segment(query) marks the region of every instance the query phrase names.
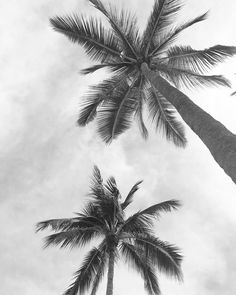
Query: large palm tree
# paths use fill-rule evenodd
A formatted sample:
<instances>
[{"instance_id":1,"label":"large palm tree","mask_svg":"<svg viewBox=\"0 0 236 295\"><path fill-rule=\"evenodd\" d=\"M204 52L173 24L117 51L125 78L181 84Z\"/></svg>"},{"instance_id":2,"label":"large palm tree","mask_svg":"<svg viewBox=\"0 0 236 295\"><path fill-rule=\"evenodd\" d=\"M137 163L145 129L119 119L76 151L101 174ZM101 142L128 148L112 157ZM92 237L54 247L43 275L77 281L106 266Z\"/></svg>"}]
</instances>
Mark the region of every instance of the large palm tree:
<instances>
[{"instance_id":1,"label":"large palm tree","mask_svg":"<svg viewBox=\"0 0 236 295\"><path fill-rule=\"evenodd\" d=\"M206 19L207 13L201 15L180 25L174 26L173 21L176 15L181 8L180 0L155 0L153 8L144 31L140 35L135 17L124 10L118 10L110 6L106 7L100 0L87 0L104 15L110 25L108 30L102 25L101 21L93 18L87 19L82 16L74 15L62 17L57 16L50 20L55 30L67 36L72 42L76 42L84 47L88 56L99 63L82 71L84 74L91 73L102 68L108 68L113 74L110 78L97 85L92 87L83 104L78 121L79 125L84 126L97 116L98 126L98 131L104 141L108 143L129 128L134 117L138 120L142 135L146 138L148 134L143 118L145 104L157 129L161 129L168 139L173 141L176 145L184 147L186 143L183 125L175 117L176 109L183 119L189 126L201 139L208 148L216 161L232 179L236 183L236 136L229 131L224 126L195 104L184 94L177 89L181 86L189 87L217 85L230 86L230 82L220 75L205 75L204 73L220 62L236 53L236 47L218 45L202 50L196 50L188 46L177 46L173 44L180 33L191 26Z\"/></svg>"},{"instance_id":2,"label":"large palm tree","mask_svg":"<svg viewBox=\"0 0 236 295\"><path fill-rule=\"evenodd\" d=\"M155 267L167 274L181 280L182 274L180 266L182 258L178 250L175 246L161 240L155 236L152 229L153 223L153 218L159 217L160 213L170 211L179 207L180 203L176 200L171 200L156 204L146 209L139 211L125 219L125 211L128 205L132 202L134 194L138 189L141 181L137 182L131 189L124 201L121 203L121 197L114 178L110 177L104 184L99 170L96 166L94 170L90 194L90 200L85 207L82 213L76 213L76 217L63 219L53 219L40 222L36 226L38 231L49 228L56 233L46 236L45 246L59 246L62 248L68 247L72 248L84 246L92 240L98 238L97 243L100 239L99 245L91 249L86 256L81 266L74 276L74 280L63 295L81 295L90 290L90 295L95 295L100 282L107 267L107 286L106 295L113 295L113 285L114 269L115 263L120 256L140 273L144 281L145 288L149 295L160 294L158 282L155 272Z\"/></svg>"}]
</instances>

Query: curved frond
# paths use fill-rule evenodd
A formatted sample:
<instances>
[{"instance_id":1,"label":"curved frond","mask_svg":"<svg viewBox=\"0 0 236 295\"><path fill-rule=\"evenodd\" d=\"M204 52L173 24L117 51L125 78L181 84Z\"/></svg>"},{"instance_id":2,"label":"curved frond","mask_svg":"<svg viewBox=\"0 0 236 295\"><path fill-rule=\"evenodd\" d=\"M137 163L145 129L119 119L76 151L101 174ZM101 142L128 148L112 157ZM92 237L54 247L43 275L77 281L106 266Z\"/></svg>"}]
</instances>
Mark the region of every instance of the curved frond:
<instances>
[{"instance_id":1,"label":"curved frond","mask_svg":"<svg viewBox=\"0 0 236 295\"><path fill-rule=\"evenodd\" d=\"M133 61L135 60L132 58L137 58L137 46L139 43L139 35L136 17L127 12L123 10L119 11L110 6L108 11L100 0L89 0L94 6L97 9L107 18L115 34L122 44L121 48L124 48L124 54L125 59Z\"/></svg>"},{"instance_id":2,"label":"curved frond","mask_svg":"<svg viewBox=\"0 0 236 295\"><path fill-rule=\"evenodd\" d=\"M137 102L137 108L135 113L135 117L137 120L140 131L143 138L146 139L148 138L148 131L143 119L143 102L141 97L140 97Z\"/></svg>"},{"instance_id":3,"label":"curved frond","mask_svg":"<svg viewBox=\"0 0 236 295\"><path fill-rule=\"evenodd\" d=\"M159 43L153 50L149 55L149 57L152 57L159 54L160 53L162 53L162 50L166 48L168 46L173 42L174 42L180 33L184 30L197 23L202 21L206 19L208 15L208 12L205 13L197 17L192 20L190 20L175 28L166 32L165 30L162 32L160 32Z\"/></svg>"},{"instance_id":4,"label":"curved frond","mask_svg":"<svg viewBox=\"0 0 236 295\"><path fill-rule=\"evenodd\" d=\"M168 243L160 240L154 236L146 234L138 234L133 236L134 245L141 249L145 254L146 258L151 260L154 264L158 266L159 270L164 272L168 275L173 276L179 280L183 280L183 275L181 270L181 266L182 256L179 249L175 246Z\"/></svg>"},{"instance_id":5,"label":"curved frond","mask_svg":"<svg viewBox=\"0 0 236 295\"><path fill-rule=\"evenodd\" d=\"M64 231L50 235L45 238L45 242L44 247L52 246L56 246L60 245L60 248L64 248L68 247L72 248L76 247L83 246L89 242L95 237L99 236L103 234L103 230L102 228L98 226L93 226L95 227L91 227L79 229L74 229L66 231Z\"/></svg>"},{"instance_id":6,"label":"curved frond","mask_svg":"<svg viewBox=\"0 0 236 295\"><path fill-rule=\"evenodd\" d=\"M158 92L155 88L151 87L148 92L148 97L147 102L149 110L150 117L151 117L153 122L155 122L156 128L162 130L163 134L165 135L167 140L174 142L175 145L179 147L185 147L187 142L185 135L184 128L182 123L176 119L175 114L176 112L172 105Z\"/></svg>"},{"instance_id":7,"label":"curved frond","mask_svg":"<svg viewBox=\"0 0 236 295\"><path fill-rule=\"evenodd\" d=\"M133 115L136 107L135 90L134 85L135 79L130 86L126 81L119 86L112 94L112 99L104 101L104 102L99 110L98 115L98 132L103 140L107 143L109 143L119 135L129 128L131 124Z\"/></svg>"},{"instance_id":8,"label":"curved frond","mask_svg":"<svg viewBox=\"0 0 236 295\"><path fill-rule=\"evenodd\" d=\"M186 88L193 87L215 86L223 86L230 87L231 85L228 79L220 75L203 75L195 73L189 70L185 70L170 66L171 65L163 65L163 64L158 66L161 73L163 72L164 74L170 82L174 84L177 88L182 87L188 87Z\"/></svg>"},{"instance_id":9,"label":"curved frond","mask_svg":"<svg viewBox=\"0 0 236 295\"><path fill-rule=\"evenodd\" d=\"M101 82L100 84L91 86L89 91L81 105L82 108L81 108L78 120L77 122L79 126L84 126L94 120L97 114L97 111L102 102L108 100L112 97L114 92L116 92L118 88L123 86L122 85L126 83L127 79L128 72L126 71L122 71L118 73L117 73L112 77L111 78Z\"/></svg>"},{"instance_id":10,"label":"curved frond","mask_svg":"<svg viewBox=\"0 0 236 295\"><path fill-rule=\"evenodd\" d=\"M144 181L142 180L140 181L139 181L132 187L125 200L121 205L121 206L123 210L133 201L133 197L135 193L139 188L139 185Z\"/></svg>"},{"instance_id":11,"label":"curved frond","mask_svg":"<svg viewBox=\"0 0 236 295\"><path fill-rule=\"evenodd\" d=\"M180 9L181 8L181 4L179 0L155 0L154 7L153 5L153 10L149 18L146 29L145 30L143 36L143 40L142 47L144 51L145 49L145 55L146 57L149 53L151 49L151 52L159 42L155 39L158 39L159 34L168 26L172 23L173 19L173 18Z\"/></svg>"},{"instance_id":12,"label":"curved frond","mask_svg":"<svg viewBox=\"0 0 236 295\"><path fill-rule=\"evenodd\" d=\"M119 194L119 190L118 190L115 178L112 176L110 176L107 180L105 185L104 185L109 194L111 194L113 196L118 196Z\"/></svg>"},{"instance_id":13,"label":"curved frond","mask_svg":"<svg viewBox=\"0 0 236 295\"><path fill-rule=\"evenodd\" d=\"M93 184L98 185L102 185L103 183L103 181L100 170L99 169L96 165L94 165L93 172L93 179L92 177Z\"/></svg>"},{"instance_id":14,"label":"curved frond","mask_svg":"<svg viewBox=\"0 0 236 295\"><path fill-rule=\"evenodd\" d=\"M100 171L96 165L95 164L93 171L93 176L91 180L92 180L90 186L90 191L89 196L93 198L95 200L100 200L106 198L105 193L103 185L103 180ZM86 213L88 214L88 210L90 211L89 214L90 216L92 210L92 214L96 213L96 208L91 208L96 204L92 202L91 202L87 205L91 207L88 208Z\"/></svg>"},{"instance_id":15,"label":"curved frond","mask_svg":"<svg viewBox=\"0 0 236 295\"><path fill-rule=\"evenodd\" d=\"M160 61L167 61L167 64L172 67L187 70L193 71L194 73L198 73L203 74L206 70L210 69L217 64L223 61L227 58L232 56L236 54L236 47L228 46L217 45L207 49L201 50L195 50L188 46L175 46L171 48L167 51L167 57L161 58Z\"/></svg>"},{"instance_id":16,"label":"curved frond","mask_svg":"<svg viewBox=\"0 0 236 295\"><path fill-rule=\"evenodd\" d=\"M100 256L100 261L96 271L96 274L93 281L92 286L91 295L95 295L97 291L99 284L101 281L104 275L106 266L107 264L107 255L105 251L103 251L101 258Z\"/></svg>"},{"instance_id":17,"label":"curved frond","mask_svg":"<svg viewBox=\"0 0 236 295\"><path fill-rule=\"evenodd\" d=\"M152 217L159 217L161 212L169 212L172 210L177 210L181 205L181 203L177 200L173 199L171 200L165 201L151 206L137 213L140 215L146 215Z\"/></svg>"},{"instance_id":18,"label":"curved frond","mask_svg":"<svg viewBox=\"0 0 236 295\"><path fill-rule=\"evenodd\" d=\"M109 99L112 95L112 93L116 91L116 89L126 82L127 78L127 74L126 72L122 72L113 76L113 77L102 82L100 84L91 86L89 91L81 105L82 108L81 108L78 121L77 122L79 126L84 126L91 122L91 121L95 119L99 105L101 105L103 101Z\"/></svg>"},{"instance_id":19,"label":"curved frond","mask_svg":"<svg viewBox=\"0 0 236 295\"><path fill-rule=\"evenodd\" d=\"M74 274L74 280L73 282L65 292L64 295L77 295L78 293L81 295L85 293L90 287L91 283L96 279L96 276L101 267L101 263L103 264L104 255L106 250L106 246L104 242L102 242L97 249L95 246L92 250L91 249L84 259L82 265L78 271Z\"/></svg>"},{"instance_id":20,"label":"curved frond","mask_svg":"<svg viewBox=\"0 0 236 295\"><path fill-rule=\"evenodd\" d=\"M75 15L62 17L57 16L50 19L50 21L55 31L63 34L67 37L73 42L78 43L84 47L86 51L90 58L103 62L118 61L118 62L122 61L120 57L120 49L116 39L114 35L110 31L106 31L102 25L100 21L90 18L89 20L85 20L82 16Z\"/></svg>"},{"instance_id":21,"label":"curved frond","mask_svg":"<svg viewBox=\"0 0 236 295\"><path fill-rule=\"evenodd\" d=\"M132 66L132 64L127 62L122 62L118 63L105 63L97 65L92 66L88 68L82 69L81 72L82 74L86 75L94 72L100 69L105 68L111 71L112 72L122 71L126 69L127 67Z\"/></svg>"},{"instance_id":22,"label":"curved frond","mask_svg":"<svg viewBox=\"0 0 236 295\"><path fill-rule=\"evenodd\" d=\"M48 228L49 228L54 231L58 231L65 230L71 227L72 225L77 224L78 224L79 220L78 218L65 218L63 219L52 219L40 222L36 224L36 232L44 230Z\"/></svg>"},{"instance_id":23,"label":"curved frond","mask_svg":"<svg viewBox=\"0 0 236 295\"><path fill-rule=\"evenodd\" d=\"M131 235L138 233L147 233L151 234L152 232L152 228L153 224L151 219L144 215L140 215L139 213L140 212L136 213L127 218L121 226L120 225L119 231L121 235L122 236L128 234L133 234Z\"/></svg>"},{"instance_id":24,"label":"curved frond","mask_svg":"<svg viewBox=\"0 0 236 295\"><path fill-rule=\"evenodd\" d=\"M140 252L135 246L125 242L122 242L120 246L121 252L127 262L131 264L132 267L139 273L140 273L144 281L144 286L147 291L149 295L155 295L160 294L160 291L157 278L155 274L153 266L150 262L151 260L147 259L143 254L145 253Z\"/></svg>"},{"instance_id":25,"label":"curved frond","mask_svg":"<svg viewBox=\"0 0 236 295\"><path fill-rule=\"evenodd\" d=\"M151 228L153 224L152 221L153 218L157 218L159 217L161 212L169 212L174 209L175 210L179 208L181 203L177 200L169 200L154 205L147 208L141 211L139 211L128 218L127 219L122 226L120 230L122 232L131 233L129 234L143 233L141 234L147 233L147 234L151 233Z\"/></svg>"}]
</instances>

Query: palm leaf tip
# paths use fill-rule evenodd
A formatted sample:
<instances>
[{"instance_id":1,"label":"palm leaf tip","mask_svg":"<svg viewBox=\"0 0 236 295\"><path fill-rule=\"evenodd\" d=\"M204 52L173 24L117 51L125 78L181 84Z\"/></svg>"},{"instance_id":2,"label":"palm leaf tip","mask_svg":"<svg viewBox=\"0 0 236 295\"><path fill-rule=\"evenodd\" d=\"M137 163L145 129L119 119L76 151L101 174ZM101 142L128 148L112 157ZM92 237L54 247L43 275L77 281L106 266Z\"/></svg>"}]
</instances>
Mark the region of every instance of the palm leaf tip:
<instances>
[{"instance_id":1,"label":"palm leaf tip","mask_svg":"<svg viewBox=\"0 0 236 295\"><path fill-rule=\"evenodd\" d=\"M137 182L131 189L123 203L122 202L121 206L123 210L133 201L133 197L135 193L139 188L139 185L144 181L142 180L141 180Z\"/></svg>"}]
</instances>

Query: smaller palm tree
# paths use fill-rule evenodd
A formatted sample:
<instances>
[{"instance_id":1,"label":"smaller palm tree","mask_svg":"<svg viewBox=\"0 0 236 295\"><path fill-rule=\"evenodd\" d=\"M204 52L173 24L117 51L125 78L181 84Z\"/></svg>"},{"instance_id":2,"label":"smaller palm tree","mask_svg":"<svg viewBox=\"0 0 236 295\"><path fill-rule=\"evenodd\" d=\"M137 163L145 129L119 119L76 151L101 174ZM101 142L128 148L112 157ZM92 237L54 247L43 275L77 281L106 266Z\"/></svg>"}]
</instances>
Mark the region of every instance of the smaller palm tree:
<instances>
[{"instance_id":1,"label":"smaller palm tree","mask_svg":"<svg viewBox=\"0 0 236 295\"><path fill-rule=\"evenodd\" d=\"M107 267L107 286L106 295L113 295L113 282L115 262L122 256L133 267L140 273L144 281L145 288L149 295L160 294L158 282L155 272L155 267L167 274L179 280L183 279L180 266L182 258L177 247L166 242L162 241L153 234L153 218L158 217L161 212L167 212L178 208L181 204L176 200L171 200L156 204L146 209L139 211L125 219L125 211L127 207L132 201L134 195L142 181L137 182L131 189L124 201L121 203L121 196L116 184L115 178L111 177L104 183L99 170L95 165L89 196L90 200L81 213L76 213L76 217L64 219L55 219L39 222L36 226L37 231L46 230L44 229L49 228L56 233L46 236L45 242L45 246L59 246L62 248L68 247L73 248L85 245L93 239L100 238L100 243L89 251L77 272L74 275L74 280L64 294L65 295L85 294L85 292L90 290L90 295L95 295L101 280Z\"/></svg>"}]
</instances>

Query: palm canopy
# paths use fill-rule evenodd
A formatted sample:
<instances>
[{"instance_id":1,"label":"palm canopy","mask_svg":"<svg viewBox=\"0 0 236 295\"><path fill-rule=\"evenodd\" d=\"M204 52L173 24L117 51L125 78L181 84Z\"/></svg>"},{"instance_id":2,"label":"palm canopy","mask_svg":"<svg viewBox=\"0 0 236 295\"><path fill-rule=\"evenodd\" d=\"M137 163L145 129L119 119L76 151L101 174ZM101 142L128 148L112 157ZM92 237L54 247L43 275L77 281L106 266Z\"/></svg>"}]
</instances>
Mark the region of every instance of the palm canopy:
<instances>
[{"instance_id":1,"label":"palm canopy","mask_svg":"<svg viewBox=\"0 0 236 295\"><path fill-rule=\"evenodd\" d=\"M91 295L95 295L100 282L109 264L109 260L112 254L115 262L121 256L135 269L139 272L143 279L145 288L149 295L160 294L160 291L155 271L156 266L161 271L180 280L182 279L181 264L182 257L177 247L161 240L155 236L152 230L154 218L158 218L162 212L167 212L178 208L181 204L176 200L170 200L159 203L140 211L126 218L125 211L132 201L135 193L138 189L141 182L137 182L131 189L124 201L121 201L121 196L116 184L115 178L111 177L105 182L103 182L99 169L95 166L89 195L90 199L84 209L81 213L76 213L76 217L63 219L53 219L40 222L36 225L37 232L48 228L54 232L45 238L45 247L52 246L68 247L72 248L84 246L92 240L99 237L100 241L99 245L91 249L87 254L78 270L74 275L74 280L63 295L70 295L83 294L89 290Z\"/></svg>"},{"instance_id":2,"label":"palm canopy","mask_svg":"<svg viewBox=\"0 0 236 295\"><path fill-rule=\"evenodd\" d=\"M183 147L187 144L183 126L181 122L177 120L174 107L146 77L142 69L142 64L147 64L152 71L160 75L176 87L184 86L191 87L199 86L220 85L229 86L229 82L223 77L219 75L205 75L204 73L220 62L236 53L235 47L218 45L202 50L196 50L188 46L178 46L173 44L180 33L191 26L206 19L207 13L201 15L180 25L173 26L174 19L181 8L181 0L155 0L153 9L148 19L146 27L141 35L138 29L136 17L123 9L118 10L110 5L106 7L100 0L87 0L104 15L110 24L110 28L106 30L101 21L93 18L87 19L82 16L74 15L62 17L56 16L50 20L52 25L55 30L67 36L70 40L83 46L89 57L97 63L81 72L85 74L91 73L102 68L106 68L112 72L111 77L98 85L92 86L82 105L78 121L79 126L83 126L90 122L97 116L98 132L107 144L131 126L133 118L137 120L142 136L147 139L148 131L144 122L144 105L157 129L161 130L168 140L173 141L175 145Z\"/></svg>"}]
</instances>

